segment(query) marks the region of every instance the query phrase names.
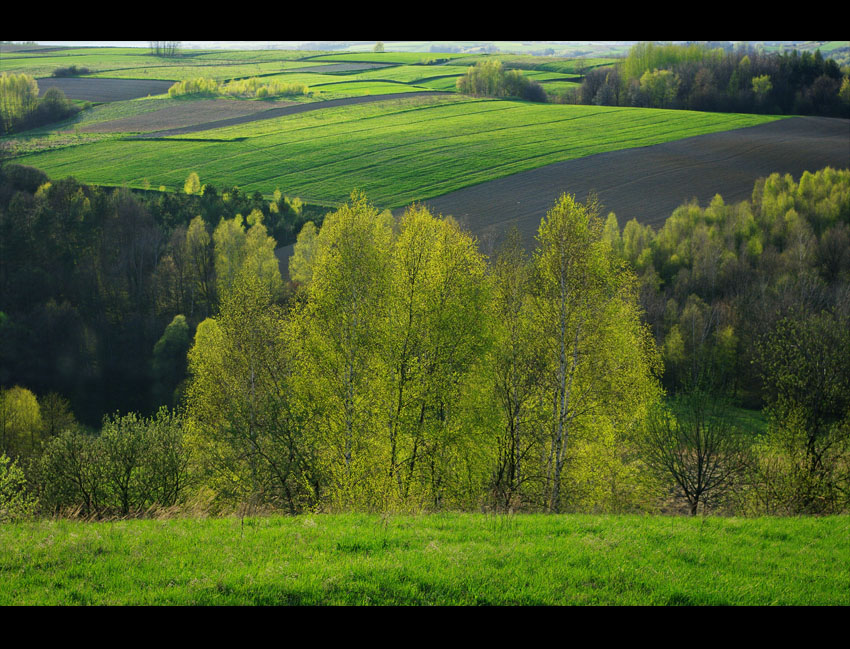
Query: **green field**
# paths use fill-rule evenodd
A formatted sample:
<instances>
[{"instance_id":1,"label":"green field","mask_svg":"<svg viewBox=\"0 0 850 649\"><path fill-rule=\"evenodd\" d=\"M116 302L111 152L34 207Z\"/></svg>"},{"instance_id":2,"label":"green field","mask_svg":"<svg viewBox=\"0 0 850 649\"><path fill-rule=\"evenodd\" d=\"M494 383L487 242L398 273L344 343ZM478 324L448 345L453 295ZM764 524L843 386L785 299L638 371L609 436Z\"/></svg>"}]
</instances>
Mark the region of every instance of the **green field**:
<instances>
[{"instance_id":1,"label":"green field","mask_svg":"<svg viewBox=\"0 0 850 649\"><path fill-rule=\"evenodd\" d=\"M275 50L268 52L216 51L197 51L185 52L179 57L173 58L152 56L146 48L71 48L61 50L42 52L16 52L4 53L0 62L0 72L29 74L38 78L49 77L56 68L74 66L91 70L90 77L179 80L200 76L210 76L219 80L279 72L283 68L306 67L323 64L322 62L296 61L313 53Z\"/></svg>"},{"instance_id":2,"label":"green field","mask_svg":"<svg viewBox=\"0 0 850 649\"><path fill-rule=\"evenodd\" d=\"M445 96L404 99L337 107L241 125L154 141L112 140L20 157L15 161L42 169L54 179L73 175L82 182L142 187L146 179L154 186L176 187L194 170L206 184L237 184L246 191L270 194L277 188L311 202L344 202L354 187L364 191L378 206L399 207L468 186L548 164L614 150L651 145L696 135L760 124L777 118L768 116L589 106L571 106Z\"/></svg>"},{"instance_id":3,"label":"green field","mask_svg":"<svg viewBox=\"0 0 850 649\"><path fill-rule=\"evenodd\" d=\"M580 83L565 81L552 81L542 84L544 89L548 93L559 93L568 90L578 89L582 86Z\"/></svg>"},{"instance_id":4,"label":"green field","mask_svg":"<svg viewBox=\"0 0 850 649\"><path fill-rule=\"evenodd\" d=\"M850 605L850 516L746 519L632 516L436 514L419 516L347 514L249 518L146 520L88 523L62 520L0 526L0 605L280 605Z\"/></svg>"},{"instance_id":5,"label":"green field","mask_svg":"<svg viewBox=\"0 0 850 649\"><path fill-rule=\"evenodd\" d=\"M427 79L439 76L460 76L466 73L468 66L457 66L449 65L433 66L411 65L399 65L394 67L380 68L359 72L345 76L353 79L364 80L388 80L406 83L415 83Z\"/></svg>"},{"instance_id":6,"label":"green field","mask_svg":"<svg viewBox=\"0 0 850 649\"><path fill-rule=\"evenodd\" d=\"M104 76L122 78L122 72L128 69L161 68L165 69L176 68L194 64L194 58L169 59L150 55L146 49L118 48L76 48L66 50L41 53L14 53L4 54L0 63L0 71L12 73L26 73L38 78L51 76L55 68L75 66L79 68L87 68L93 73L107 72Z\"/></svg>"},{"instance_id":7,"label":"green field","mask_svg":"<svg viewBox=\"0 0 850 649\"><path fill-rule=\"evenodd\" d=\"M361 52L357 53L346 53L326 54L310 57L310 60L330 62L365 62L411 64L419 64L428 65L440 60L450 60L468 57L470 55L462 54L415 52L388 52L382 53Z\"/></svg>"},{"instance_id":8,"label":"green field","mask_svg":"<svg viewBox=\"0 0 850 649\"><path fill-rule=\"evenodd\" d=\"M335 82L318 84L310 87L310 97L317 100L387 94L393 94L428 91L434 89L426 87L420 87L399 82L379 81L359 81L355 80L349 81L339 80Z\"/></svg>"}]
</instances>

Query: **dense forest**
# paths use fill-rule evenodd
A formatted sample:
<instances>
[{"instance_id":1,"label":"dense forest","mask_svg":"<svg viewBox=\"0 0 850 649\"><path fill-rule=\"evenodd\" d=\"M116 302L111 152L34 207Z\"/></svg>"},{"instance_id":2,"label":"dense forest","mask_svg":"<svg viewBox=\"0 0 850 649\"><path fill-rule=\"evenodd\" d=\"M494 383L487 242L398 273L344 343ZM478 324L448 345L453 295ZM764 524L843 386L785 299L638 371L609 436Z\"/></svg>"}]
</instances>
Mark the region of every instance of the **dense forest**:
<instances>
[{"instance_id":1,"label":"dense forest","mask_svg":"<svg viewBox=\"0 0 850 649\"><path fill-rule=\"evenodd\" d=\"M535 249L527 252L514 234L488 259L458 223L413 205L398 220L357 193L318 226L303 220L296 202L201 186L193 174L180 192L150 194L85 186L70 178L53 182L36 169L7 164L0 173L0 512L128 514L156 507L193 506L215 513L246 503L289 511L499 509L558 512L706 511L745 514L846 512L850 495L850 171L828 169L794 178L776 175L757 181L750 202L681 205L660 230L602 215L593 197L584 204L565 194L541 221ZM289 281L284 283L273 251L299 228ZM763 410L765 424L740 417L741 407Z\"/></svg>"},{"instance_id":2,"label":"dense forest","mask_svg":"<svg viewBox=\"0 0 850 649\"><path fill-rule=\"evenodd\" d=\"M276 193L269 202L257 193L249 197L234 187L219 189L201 183L194 173L177 192L135 192L82 185L72 178L52 182L39 170L9 163L0 169L0 326L0 385L22 384L40 394L56 392L68 399L78 420L97 428L104 414L120 409L152 414L159 405L174 405L161 395L174 392L174 366L186 362L161 356L175 353L167 343L175 328L169 327L177 315L183 317L188 337L200 321L217 310L216 255L216 237L225 238L224 224L230 225L227 236L247 238L253 245L264 245L270 250L293 242L304 220L301 202Z\"/></svg>"},{"instance_id":3,"label":"dense forest","mask_svg":"<svg viewBox=\"0 0 850 649\"><path fill-rule=\"evenodd\" d=\"M835 60L823 57L819 50L814 53L793 51L785 53L772 53L741 50L729 51L706 44L664 45L647 42L633 46L624 61L616 66L596 68L588 72L580 88L560 100L587 104L682 109L703 111L809 115L850 117L850 80L846 69L842 70Z\"/></svg>"}]
</instances>

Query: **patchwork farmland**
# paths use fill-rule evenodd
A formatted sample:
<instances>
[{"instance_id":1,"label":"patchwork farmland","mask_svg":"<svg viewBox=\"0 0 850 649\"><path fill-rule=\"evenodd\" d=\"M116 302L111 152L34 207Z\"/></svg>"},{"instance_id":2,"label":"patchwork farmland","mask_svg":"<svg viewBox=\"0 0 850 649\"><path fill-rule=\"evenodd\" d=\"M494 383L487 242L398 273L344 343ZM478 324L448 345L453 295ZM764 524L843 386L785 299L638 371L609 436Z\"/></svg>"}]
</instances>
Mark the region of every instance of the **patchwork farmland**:
<instances>
[{"instance_id":1,"label":"patchwork farmland","mask_svg":"<svg viewBox=\"0 0 850 649\"><path fill-rule=\"evenodd\" d=\"M406 53L197 52L176 62L131 50L89 48L34 52L10 52L3 58L2 71L30 72L39 76L40 91L57 86L71 98L103 103L41 136L52 139L47 151L39 151L38 135L29 137L19 162L41 168L54 178L72 174L82 181L110 185L177 187L192 170L206 182L238 185L244 190L268 195L279 188L309 203L332 205L345 201L352 188L362 189L380 206L398 210L415 201L428 201L436 211L456 215L482 236L515 222L527 236L560 192L599 193L605 208L621 216L658 224L681 201L693 197L704 202L732 180L734 197L746 191L758 175L775 171L799 174L802 168L848 165L844 122L784 120L766 116L556 105L468 98L455 94L455 83L476 57ZM222 80L249 76L308 84L310 95L293 100L169 99L164 96L171 82L199 76ZM541 60L536 69L528 69L534 57L515 56L504 59L552 88L579 81L580 61ZM48 69L59 64L89 69L88 75L74 78L45 78ZM67 138L72 129L81 134L102 134L94 140ZM585 69L609 61L602 59L584 61Z\"/></svg>"},{"instance_id":2,"label":"patchwork farmland","mask_svg":"<svg viewBox=\"0 0 850 649\"><path fill-rule=\"evenodd\" d=\"M92 49L8 53L2 61L3 70L40 74L40 91L57 86L72 98L100 103L74 120L19 144L21 163L42 168L52 177L73 175L82 181L110 185L177 187L192 170L205 182L234 185L269 196L277 188L317 205L340 205L354 187L362 190L380 206L400 210L414 201L425 201L440 213L455 215L478 235L491 237L513 223L530 239L546 209L562 191L584 196L596 190L606 210L647 223L660 223L679 203L692 197L704 203L720 190L733 199L744 196L758 176L775 171L799 175L803 169L848 165L847 126L842 120L786 119L764 116L561 105L469 98L456 94L455 83L476 57L403 53L198 52L176 62L127 50ZM311 94L290 100L170 99L165 95L171 82L203 75L220 81L254 75L266 80L306 83ZM536 69L528 69L535 57L517 56L504 58L551 89L578 84L576 73L609 60L566 61L540 59ZM89 75L73 78L44 78L49 68L60 64L90 69Z\"/></svg>"}]
</instances>

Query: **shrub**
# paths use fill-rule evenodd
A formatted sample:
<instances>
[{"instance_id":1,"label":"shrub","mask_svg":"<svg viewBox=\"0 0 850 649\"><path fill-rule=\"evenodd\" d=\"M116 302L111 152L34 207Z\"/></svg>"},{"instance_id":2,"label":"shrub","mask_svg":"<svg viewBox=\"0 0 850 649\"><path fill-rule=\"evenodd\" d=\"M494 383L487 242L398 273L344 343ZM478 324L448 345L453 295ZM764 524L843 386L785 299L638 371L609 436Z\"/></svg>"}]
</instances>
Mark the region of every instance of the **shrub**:
<instances>
[{"instance_id":1,"label":"shrub","mask_svg":"<svg viewBox=\"0 0 850 649\"><path fill-rule=\"evenodd\" d=\"M22 520L32 516L37 506L37 500L28 493L26 480L22 469L17 465L17 461L13 461L3 453L0 457L0 523Z\"/></svg>"},{"instance_id":2,"label":"shrub","mask_svg":"<svg viewBox=\"0 0 850 649\"><path fill-rule=\"evenodd\" d=\"M88 74L91 72L90 69L83 67L78 68L75 64L70 66L57 68L53 71L52 76L56 78L70 77L75 76Z\"/></svg>"},{"instance_id":3,"label":"shrub","mask_svg":"<svg viewBox=\"0 0 850 649\"><path fill-rule=\"evenodd\" d=\"M187 484L188 452L184 446L182 421L164 408L148 420L133 413L108 417L104 421L101 436L93 436L74 431L67 431L50 440L41 458L39 469L44 490L43 504L53 511L77 509L88 515L115 513L126 515L145 510L153 506L173 506L182 498Z\"/></svg>"}]
</instances>

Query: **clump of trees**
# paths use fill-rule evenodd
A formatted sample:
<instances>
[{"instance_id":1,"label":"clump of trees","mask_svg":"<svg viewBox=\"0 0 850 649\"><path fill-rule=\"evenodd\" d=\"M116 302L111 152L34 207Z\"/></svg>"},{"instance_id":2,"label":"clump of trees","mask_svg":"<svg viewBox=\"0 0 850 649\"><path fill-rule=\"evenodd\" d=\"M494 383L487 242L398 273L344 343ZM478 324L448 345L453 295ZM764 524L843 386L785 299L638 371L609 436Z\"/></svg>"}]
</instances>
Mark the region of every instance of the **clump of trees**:
<instances>
[{"instance_id":1,"label":"clump of trees","mask_svg":"<svg viewBox=\"0 0 850 649\"><path fill-rule=\"evenodd\" d=\"M0 134L25 130L67 118L75 114L79 110L66 97L59 88L49 88L40 100L37 81L31 76L24 74L10 74L3 72L0 76Z\"/></svg>"},{"instance_id":2,"label":"clump of trees","mask_svg":"<svg viewBox=\"0 0 850 649\"><path fill-rule=\"evenodd\" d=\"M50 439L30 471L41 510L46 513L78 512L85 516L114 514L121 515L138 514L155 507L171 507L180 503L189 485L189 450L184 443L184 429L181 419L164 408L150 418L143 418L134 413L121 416L117 414L104 419L100 433L94 436L78 430L67 430Z\"/></svg>"},{"instance_id":3,"label":"clump of trees","mask_svg":"<svg viewBox=\"0 0 850 649\"><path fill-rule=\"evenodd\" d=\"M755 469L758 488L753 493L763 511L773 514L800 513L839 513L846 507L850 485L850 313L832 310L797 314L782 319L758 342L756 363L760 369L765 386L769 426Z\"/></svg>"},{"instance_id":4,"label":"clump of trees","mask_svg":"<svg viewBox=\"0 0 850 649\"><path fill-rule=\"evenodd\" d=\"M475 63L477 65L469 67L466 74L457 80L457 88L459 92L476 96L509 97L517 97L531 101L546 102L547 95L540 84L524 76L520 70L513 69L507 70L502 67L502 62L496 59Z\"/></svg>"},{"instance_id":5,"label":"clump of trees","mask_svg":"<svg viewBox=\"0 0 850 649\"><path fill-rule=\"evenodd\" d=\"M730 51L712 47L706 44L667 45L644 42L633 46L621 65L594 69L588 72L577 95L578 100L585 104L671 108L706 111L787 114L809 114L842 117L850 117L850 82L834 60L824 58L819 51L811 52L768 53L742 50Z\"/></svg>"},{"instance_id":6,"label":"clump of trees","mask_svg":"<svg viewBox=\"0 0 850 649\"><path fill-rule=\"evenodd\" d=\"M3 453L0 453L0 523L14 522L32 517L36 510L38 503L37 499L27 490L27 483L25 474L18 464Z\"/></svg>"},{"instance_id":7,"label":"clump of trees","mask_svg":"<svg viewBox=\"0 0 850 649\"><path fill-rule=\"evenodd\" d=\"M52 76L56 78L70 77L88 74L92 71L85 67L77 67L75 64L67 67L61 67L57 68L52 72Z\"/></svg>"},{"instance_id":8,"label":"clump of trees","mask_svg":"<svg viewBox=\"0 0 850 649\"><path fill-rule=\"evenodd\" d=\"M356 193L348 204L327 216L319 232L307 225L293 256L293 274L303 281L298 298L287 311L276 307L271 292L253 274L238 276L217 317L200 325L192 350L186 414L194 430L205 473L223 498L254 493L293 512L317 506L327 509L473 509L486 504L549 511L639 509L638 498L625 484L637 469L628 449L641 417L660 394L656 378L657 355L639 317L633 278L616 260L601 236L602 226L594 204L584 205L565 195L541 224L538 250L532 258L521 255L516 245L499 256L498 271L488 267L474 240L451 219L435 217L422 206L411 206L398 222Z\"/></svg>"},{"instance_id":9,"label":"clump of trees","mask_svg":"<svg viewBox=\"0 0 850 649\"><path fill-rule=\"evenodd\" d=\"M152 55L163 57L176 57L180 55L180 49L181 41L150 41L149 44Z\"/></svg>"},{"instance_id":10,"label":"clump of trees","mask_svg":"<svg viewBox=\"0 0 850 649\"><path fill-rule=\"evenodd\" d=\"M605 236L639 275L641 302L665 364L663 382L669 394L685 398L696 387L709 392L712 400L726 400L766 413L766 430L751 432L746 472L735 477L724 496L734 511L775 514L845 511L848 505L850 428L847 421L847 378L850 372L850 313L847 299L850 282L850 171L826 168L815 173L804 172L798 183L789 175L774 174L756 183L751 200L728 205L717 195L705 208L692 203L679 207L659 231L630 220L620 232L615 217L609 217Z\"/></svg>"},{"instance_id":11,"label":"clump of trees","mask_svg":"<svg viewBox=\"0 0 850 649\"><path fill-rule=\"evenodd\" d=\"M212 78L194 78L177 82L169 88L169 96L176 97L187 95L198 96L227 96L256 98L260 99L283 96L293 96L310 94L309 87L302 83L288 83L277 80L267 81L255 77L247 79L232 81L222 84Z\"/></svg>"}]
</instances>

